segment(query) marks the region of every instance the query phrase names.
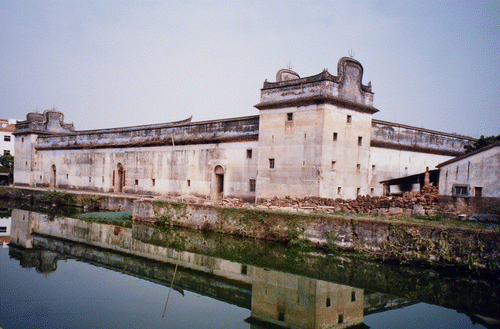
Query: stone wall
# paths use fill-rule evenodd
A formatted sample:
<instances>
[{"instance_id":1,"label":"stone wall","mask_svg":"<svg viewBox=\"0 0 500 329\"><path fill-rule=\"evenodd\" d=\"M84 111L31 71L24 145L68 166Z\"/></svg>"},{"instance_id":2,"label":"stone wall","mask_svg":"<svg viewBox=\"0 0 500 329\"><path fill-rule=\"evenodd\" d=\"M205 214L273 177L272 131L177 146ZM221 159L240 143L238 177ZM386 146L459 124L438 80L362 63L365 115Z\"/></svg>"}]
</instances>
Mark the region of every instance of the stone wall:
<instances>
[{"instance_id":1,"label":"stone wall","mask_svg":"<svg viewBox=\"0 0 500 329\"><path fill-rule=\"evenodd\" d=\"M332 249L343 248L373 253L379 258L426 262L448 263L465 265L469 262L479 262L485 266L499 257L500 249L498 242L500 232L483 230L448 227L440 225L374 218L341 216L315 213L307 214L240 208L221 208L214 206L147 200L139 200L134 203L134 221L185 227L256 238L286 242L303 240Z\"/></svg>"}]
</instances>

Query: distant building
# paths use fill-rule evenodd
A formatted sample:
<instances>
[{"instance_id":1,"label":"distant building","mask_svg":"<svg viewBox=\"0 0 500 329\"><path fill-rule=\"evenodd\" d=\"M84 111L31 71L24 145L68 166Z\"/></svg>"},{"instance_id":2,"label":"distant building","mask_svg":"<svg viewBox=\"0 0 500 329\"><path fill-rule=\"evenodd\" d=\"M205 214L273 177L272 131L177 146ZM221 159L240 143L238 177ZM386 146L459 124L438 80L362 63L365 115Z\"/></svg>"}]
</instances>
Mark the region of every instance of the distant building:
<instances>
[{"instance_id":1,"label":"distant building","mask_svg":"<svg viewBox=\"0 0 500 329\"><path fill-rule=\"evenodd\" d=\"M18 120L12 119L0 119L0 155L10 154L14 156L15 152L15 138L14 134L15 130L15 125Z\"/></svg>"},{"instance_id":2,"label":"distant building","mask_svg":"<svg viewBox=\"0 0 500 329\"><path fill-rule=\"evenodd\" d=\"M260 115L200 122L185 121L140 126L84 131L75 131L73 124L65 124L62 112L48 110L43 113L28 113L27 120L18 122L16 136L15 184L21 186L35 186L56 187L118 193L149 194L208 198L237 197L247 201L276 197L315 197L352 199L359 195L381 195L385 192L381 181L416 174L463 153L464 146L474 142L473 138L440 132L374 119L373 94L371 84L362 85L363 67L353 58L340 58L336 76L325 70L319 74L303 78L291 70L279 70L275 82L264 81L259 104L255 105Z\"/></svg>"}]
</instances>

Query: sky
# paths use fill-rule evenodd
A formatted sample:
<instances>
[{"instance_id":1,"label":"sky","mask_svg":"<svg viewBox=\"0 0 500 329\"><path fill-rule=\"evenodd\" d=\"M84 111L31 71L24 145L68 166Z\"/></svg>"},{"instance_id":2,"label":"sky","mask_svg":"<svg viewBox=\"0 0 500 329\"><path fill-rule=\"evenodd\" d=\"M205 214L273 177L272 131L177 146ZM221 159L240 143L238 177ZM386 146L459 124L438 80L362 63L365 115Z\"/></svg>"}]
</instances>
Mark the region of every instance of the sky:
<instances>
[{"instance_id":1,"label":"sky","mask_svg":"<svg viewBox=\"0 0 500 329\"><path fill-rule=\"evenodd\" d=\"M272 1L45 1L1 0L0 5L0 118L26 119L26 113L54 108L64 113L66 122L73 122L77 130L95 129L150 124L181 120L193 115L193 122L259 114L254 105L258 103L264 80L274 81L277 70L290 67L302 77L319 74L324 68L336 76L338 59L351 54L364 66L363 84L371 80L375 107L380 110L373 118L424 128L474 137L500 135L500 1Z\"/></svg>"}]
</instances>

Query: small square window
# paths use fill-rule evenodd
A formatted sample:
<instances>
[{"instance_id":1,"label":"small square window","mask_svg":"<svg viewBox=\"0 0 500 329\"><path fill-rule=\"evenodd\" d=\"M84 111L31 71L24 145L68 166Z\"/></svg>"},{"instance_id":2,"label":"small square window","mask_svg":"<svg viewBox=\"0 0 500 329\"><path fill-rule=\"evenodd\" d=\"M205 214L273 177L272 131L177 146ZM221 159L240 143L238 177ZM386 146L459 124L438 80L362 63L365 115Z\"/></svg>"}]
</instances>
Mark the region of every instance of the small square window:
<instances>
[{"instance_id":1,"label":"small square window","mask_svg":"<svg viewBox=\"0 0 500 329\"><path fill-rule=\"evenodd\" d=\"M191 181L189 180L187 180L187 186L190 187L191 185Z\"/></svg>"},{"instance_id":2,"label":"small square window","mask_svg":"<svg viewBox=\"0 0 500 329\"><path fill-rule=\"evenodd\" d=\"M339 314L338 317L338 322L339 324L343 323L344 319L343 314Z\"/></svg>"},{"instance_id":3,"label":"small square window","mask_svg":"<svg viewBox=\"0 0 500 329\"><path fill-rule=\"evenodd\" d=\"M362 146L362 138L360 135L358 138L358 146Z\"/></svg>"},{"instance_id":4,"label":"small square window","mask_svg":"<svg viewBox=\"0 0 500 329\"><path fill-rule=\"evenodd\" d=\"M338 139L338 134L339 133L335 132L333 134L333 141L337 141Z\"/></svg>"},{"instance_id":5,"label":"small square window","mask_svg":"<svg viewBox=\"0 0 500 329\"><path fill-rule=\"evenodd\" d=\"M477 197L481 197L482 195L482 187L475 187L474 190L474 196Z\"/></svg>"},{"instance_id":6,"label":"small square window","mask_svg":"<svg viewBox=\"0 0 500 329\"><path fill-rule=\"evenodd\" d=\"M252 158L252 149L247 149L246 152L246 156L248 159Z\"/></svg>"},{"instance_id":7,"label":"small square window","mask_svg":"<svg viewBox=\"0 0 500 329\"><path fill-rule=\"evenodd\" d=\"M241 274L243 275L247 275L247 265L242 265L241 268Z\"/></svg>"},{"instance_id":8,"label":"small square window","mask_svg":"<svg viewBox=\"0 0 500 329\"><path fill-rule=\"evenodd\" d=\"M138 179L135 180L135 185L138 186Z\"/></svg>"},{"instance_id":9,"label":"small square window","mask_svg":"<svg viewBox=\"0 0 500 329\"><path fill-rule=\"evenodd\" d=\"M280 321L285 321L285 313L283 312L279 312L278 319Z\"/></svg>"},{"instance_id":10,"label":"small square window","mask_svg":"<svg viewBox=\"0 0 500 329\"><path fill-rule=\"evenodd\" d=\"M347 123L350 123L348 124L352 123L352 116L351 115L347 115Z\"/></svg>"},{"instance_id":11,"label":"small square window","mask_svg":"<svg viewBox=\"0 0 500 329\"><path fill-rule=\"evenodd\" d=\"M342 189L342 187L338 187L337 190L337 195L341 195Z\"/></svg>"},{"instance_id":12,"label":"small square window","mask_svg":"<svg viewBox=\"0 0 500 329\"><path fill-rule=\"evenodd\" d=\"M287 113L287 121L293 121L293 113L289 112L291 113Z\"/></svg>"},{"instance_id":13,"label":"small square window","mask_svg":"<svg viewBox=\"0 0 500 329\"><path fill-rule=\"evenodd\" d=\"M1 226L0 229L0 233L4 233L7 232L7 227L5 226Z\"/></svg>"},{"instance_id":14,"label":"small square window","mask_svg":"<svg viewBox=\"0 0 500 329\"><path fill-rule=\"evenodd\" d=\"M469 186L467 185L454 185L453 188L453 195L456 196L468 196L469 194Z\"/></svg>"},{"instance_id":15,"label":"small square window","mask_svg":"<svg viewBox=\"0 0 500 329\"><path fill-rule=\"evenodd\" d=\"M11 140L11 136L7 135L4 136L4 141L6 142L10 142Z\"/></svg>"},{"instance_id":16,"label":"small square window","mask_svg":"<svg viewBox=\"0 0 500 329\"><path fill-rule=\"evenodd\" d=\"M374 193L374 188L371 188L370 191L370 195L372 195L373 197Z\"/></svg>"},{"instance_id":17,"label":"small square window","mask_svg":"<svg viewBox=\"0 0 500 329\"><path fill-rule=\"evenodd\" d=\"M372 165L371 169L372 167L372 171L373 173L376 172L376 165Z\"/></svg>"},{"instance_id":18,"label":"small square window","mask_svg":"<svg viewBox=\"0 0 500 329\"><path fill-rule=\"evenodd\" d=\"M249 182L249 191L251 192L255 192L256 190L256 179L250 179Z\"/></svg>"},{"instance_id":19,"label":"small square window","mask_svg":"<svg viewBox=\"0 0 500 329\"><path fill-rule=\"evenodd\" d=\"M356 170L359 172L361 168L361 165L359 164L356 165Z\"/></svg>"},{"instance_id":20,"label":"small square window","mask_svg":"<svg viewBox=\"0 0 500 329\"><path fill-rule=\"evenodd\" d=\"M331 300L328 296L326 299L326 307L330 307L331 305Z\"/></svg>"},{"instance_id":21,"label":"small square window","mask_svg":"<svg viewBox=\"0 0 500 329\"><path fill-rule=\"evenodd\" d=\"M275 167L275 159L273 158L269 158L269 167L270 169L274 169Z\"/></svg>"},{"instance_id":22,"label":"small square window","mask_svg":"<svg viewBox=\"0 0 500 329\"><path fill-rule=\"evenodd\" d=\"M331 170L335 170L336 161L332 161L331 164Z\"/></svg>"},{"instance_id":23,"label":"small square window","mask_svg":"<svg viewBox=\"0 0 500 329\"><path fill-rule=\"evenodd\" d=\"M3 154L6 155L10 155L10 150L4 150Z\"/></svg>"}]
</instances>

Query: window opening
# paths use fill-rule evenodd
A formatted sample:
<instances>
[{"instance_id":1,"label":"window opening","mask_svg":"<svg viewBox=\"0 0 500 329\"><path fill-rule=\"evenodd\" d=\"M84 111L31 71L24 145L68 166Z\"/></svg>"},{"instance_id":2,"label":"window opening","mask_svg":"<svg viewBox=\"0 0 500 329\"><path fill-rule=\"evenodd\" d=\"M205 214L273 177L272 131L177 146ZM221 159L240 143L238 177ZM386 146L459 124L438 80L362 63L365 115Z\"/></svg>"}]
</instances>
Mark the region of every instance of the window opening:
<instances>
[{"instance_id":1,"label":"window opening","mask_svg":"<svg viewBox=\"0 0 500 329\"><path fill-rule=\"evenodd\" d=\"M453 188L453 195L456 196L469 196L468 185L455 185Z\"/></svg>"},{"instance_id":2,"label":"window opening","mask_svg":"<svg viewBox=\"0 0 500 329\"><path fill-rule=\"evenodd\" d=\"M251 192L255 192L256 190L256 179L250 179L249 182L249 191Z\"/></svg>"},{"instance_id":3,"label":"window opening","mask_svg":"<svg viewBox=\"0 0 500 329\"><path fill-rule=\"evenodd\" d=\"M358 146L362 146L362 138L360 135L358 138Z\"/></svg>"},{"instance_id":4,"label":"window opening","mask_svg":"<svg viewBox=\"0 0 500 329\"><path fill-rule=\"evenodd\" d=\"M479 197L483 196L482 195L482 187L475 187L474 190L474 196Z\"/></svg>"},{"instance_id":5,"label":"window opening","mask_svg":"<svg viewBox=\"0 0 500 329\"><path fill-rule=\"evenodd\" d=\"M333 135L333 141L337 141L338 137L338 133L336 132L334 132Z\"/></svg>"},{"instance_id":6,"label":"window opening","mask_svg":"<svg viewBox=\"0 0 500 329\"><path fill-rule=\"evenodd\" d=\"M275 159L273 158L269 158L269 167L270 169L274 169L275 167Z\"/></svg>"},{"instance_id":7,"label":"window opening","mask_svg":"<svg viewBox=\"0 0 500 329\"><path fill-rule=\"evenodd\" d=\"M350 123L348 124L352 123L352 116L351 115L347 115L347 123Z\"/></svg>"},{"instance_id":8,"label":"window opening","mask_svg":"<svg viewBox=\"0 0 500 329\"><path fill-rule=\"evenodd\" d=\"M249 159L252 158L252 149L247 149L247 153L245 154L248 156L245 156Z\"/></svg>"},{"instance_id":9,"label":"window opening","mask_svg":"<svg viewBox=\"0 0 500 329\"><path fill-rule=\"evenodd\" d=\"M289 112L291 113L287 113L287 121L293 121L293 113Z\"/></svg>"}]
</instances>

